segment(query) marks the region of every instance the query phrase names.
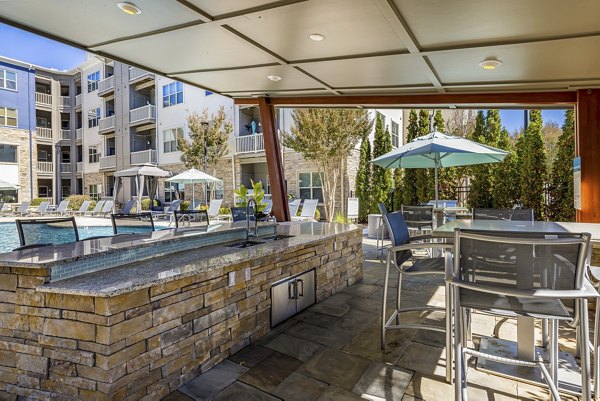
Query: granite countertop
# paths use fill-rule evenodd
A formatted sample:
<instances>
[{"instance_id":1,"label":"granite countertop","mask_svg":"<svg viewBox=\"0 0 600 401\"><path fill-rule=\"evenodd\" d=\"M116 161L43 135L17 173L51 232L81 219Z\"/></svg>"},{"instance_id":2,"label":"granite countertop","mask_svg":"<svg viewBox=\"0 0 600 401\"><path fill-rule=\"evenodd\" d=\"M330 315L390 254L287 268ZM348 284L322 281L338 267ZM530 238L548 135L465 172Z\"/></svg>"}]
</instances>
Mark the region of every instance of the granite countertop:
<instances>
[{"instance_id":1,"label":"granite countertop","mask_svg":"<svg viewBox=\"0 0 600 401\"><path fill-rule=\"evenodd\" d=\"M274 241L267 241L263 244L246 248L234 248L226 247L222 244L206 246L196 251L185 251L141 262L116 267L54 282L37 288L38 291L55 293L102 297L109 297L149 287L154 285L221 268L246 261L264 257L283 251L292 251L312 243L341 234L363 229L358 226L329 223L297 222L277 223L277 233L293 237Z\"/></svg>"},{"instance_id":2,"label":"granite countertop","mask_svg":"<svg viewBox=\"0 0 600 401\"><path fill-rule=\"evenodd\" d=\"M47 268L58 264L91 258L100 254L115 253L127 249L153 246L158 243L166 243L184 238L228 231L246 231L246 222L229 223L223 222L211 224L207 227L168 229L146 233L130 234L121 234L104 238L76 242L10 252L0 254L0 266L28 268ZM276 223L266 222L258 222L259 227L272 226Z\"/></svg>"}]
</instances>

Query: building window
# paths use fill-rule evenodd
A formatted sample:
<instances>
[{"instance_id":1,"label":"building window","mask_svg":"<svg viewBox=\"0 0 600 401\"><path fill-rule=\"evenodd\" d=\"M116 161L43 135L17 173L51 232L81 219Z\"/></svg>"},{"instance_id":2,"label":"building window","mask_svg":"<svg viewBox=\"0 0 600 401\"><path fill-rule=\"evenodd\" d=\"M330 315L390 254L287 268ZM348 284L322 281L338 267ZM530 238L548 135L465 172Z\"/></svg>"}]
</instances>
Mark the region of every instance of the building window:
<instances>
[{"instance_id":1,"label":"building window","mask_svg":"<svg viewBox=\"0 0 600 401\"><path fill-rule=\"evenodd\" d=\"M213 194L212 199L224 199L224 186L223 181L218 181L213 184Z\"/></svg>"},{"instance_id":2,"label":"building window","mask_svg":"<svg viewBox=\"0 0 600 401\"><path fill-rule=\"evenodd\" d=\"M94 185L89 185L89 196L94 200L98 200L100 199L99 186L96 184L92 184Z\"/></svg>"},{"instance_id":3,"label":"building window","mask_svg":"<svg viewBox=\"0 0 600 401\"><path fill-rule=\"evenodd\" d=\"M178 150L177 145L178 138L183 135L183 130L180 126L179 128L170 129L163 131L164 141L164 153L174 152Z\"/></svg>"},{"instance_id":4,"label":"building window","mask_svg":"<svg viewBox=\"0 0 600 401\"><path fill-rule=\"evenodd\" d=\"M38 189L38 197L43 198L48 198L49 196L49 188L46 186L39 186Z\"/></svg>"},{"instance_id":5,"label":"building window","mask_svg":"<svg viewBox=\"0 0 600 401\"><path fill-rule=\"evenodd\" d=\"M17 76L15 72L4 70L0 70L0 89L17 90Z\"/></svg>"},{"instance_id":6,"label":"building window","mask_svg":"<svg viewBox=\"0 0 600 401\"><path fill-rule=\"evenodd\" d=\"M18 191L16 190L0 190L0 202L11 203L17 203L18 201Z\"/></svg>"},{"instance_id":7,"label":"building window","mask_svg":"<svg viewBox=\"0 0 600 401\"><path fill-rule=\"evenodd\" d=\"M62 186L62 199L64 199L70 196L71 194L71 186L69 185L67 186Z\"/></svg>"},{"instance_id":8,"label":"building window","mask_svg":"<svg viewBox=\"0 0 600 401\"><path fill-rule=\"evenodd\" d=\"M163 85L163 107L168 107L182 103L183 103L183 84L180 82L174 82L169 84Z\"/></svg>"},{"instance_id":9,"label":"building window","mask_svg":"<svg viewBox=\"0 0 600 401\"><path fill-rule=\"evenodd\" d=\"M98 126L98 122L100 118L100 108L96 108L88 111L88 128L90 128Z\"/></svg>"},{"instance_id":10,"label":"building window","mask_svg":"<svg viewBox=\"0 0 600 401\"><path fill-rule=\"evenodd\" d=\"M98 163L100 155L98 151L98 147L95 145L94 146L90 146L88 149L89 163Z\"/></svg>"},{"instance_id":11,"label":"building window","mask_svg":"<svg viewBox=\"0 0 600 401\"><path fill-rule=\"evenodd\" d=\"M71 162L70 157L70 153L65 151L61 152L61 163L69 163Z\"/></svg>"},{"instance_id":12,"label":"building window","mask_svg":"<svg viewBox=\"0 0 600 401\"><path fill-rule=\"evenodd\" d=\"M15 127L18 125L17 111L18 110L5 107L0 107L0 125Z\"/></svg>"},{"instance_id":13,"label":"building window","mask_svg":"<svg viewBox=\"0 0 600 401\"><path fill-rule=\"evenodd\" d=\"M306 172L304 173L299 173L299 193L301 199L317 199L321 202L323 202L322 177L318 172Z\"/></svg>"},{"instance_id":14,"label":"building window","mask_svg":"<svg viewBox=\"0 0 600 401\"><path fill-rule=\"evenodd\" d=\"M164 191L164 201L167 202L172 202L177 199L176 194L175 187L171 185L167 186L165 186Z\"/></svg>"},{"instance_id":15,"label":"building window","mask_svg":"<svg viewBox=\"0 0 600 401\"><path fill-rule=\"evenodd\" d=\"M98 88L98 83L100 79L100 71L97 71L93 73L88 75L87 77L88 93L90 93L97 90Z\"/></svg>"},{"instance_id":16,"label":"building window","mask_svg":"<svg viewBox=\"0 0 600 401\"><path fill-rule=\"evenodd\" d=\"M399 147L399 124L393 121L391 123L391 134L392 146L397 147Z\"/></svg>"},{"instance_id":17,"label":"building window","mask_svg":"<svg viewBox=\"0 0 600 401\"><path fill-rule=\"evenodd\" d=\"M18 162L17 157L17 145L0 144L0 163L16 163Z\"/></svg>"}]
</instances>

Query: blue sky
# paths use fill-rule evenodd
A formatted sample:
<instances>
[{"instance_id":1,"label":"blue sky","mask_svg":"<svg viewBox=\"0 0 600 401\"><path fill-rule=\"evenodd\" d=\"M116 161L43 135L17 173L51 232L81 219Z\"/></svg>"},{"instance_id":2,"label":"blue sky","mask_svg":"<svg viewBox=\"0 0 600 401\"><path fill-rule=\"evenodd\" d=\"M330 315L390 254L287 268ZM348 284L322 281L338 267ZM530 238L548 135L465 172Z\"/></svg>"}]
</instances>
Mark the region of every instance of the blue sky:
<instances>
[{"instance_id":1,"label":"blue sky","mask_svg":"<svg viewBox=\"0 0 600 401\"><path fill-rule=\"evenodd\" d=\"M85 52L83 51L25 31L0 23L0 38L2 38L2 45L0 48L0 55L40 66L62 70L67 70L76 66L85 60Z\"/></svg>"},{"instance_id":2,"label":"blue sky","mask_svg":"<svg viewBox=\"0 0 600 401\"><path fill-rule=\"evenodd\" d=\"M524 119L524 115L523 110L500 110L500 115L503 127L504 125L510 133L517 131L523 127ZM564 122L564 116L565 110L542 110L542 118L544 123L549 122L556 122L561 128Z\"/></svg>"}]
</instances>

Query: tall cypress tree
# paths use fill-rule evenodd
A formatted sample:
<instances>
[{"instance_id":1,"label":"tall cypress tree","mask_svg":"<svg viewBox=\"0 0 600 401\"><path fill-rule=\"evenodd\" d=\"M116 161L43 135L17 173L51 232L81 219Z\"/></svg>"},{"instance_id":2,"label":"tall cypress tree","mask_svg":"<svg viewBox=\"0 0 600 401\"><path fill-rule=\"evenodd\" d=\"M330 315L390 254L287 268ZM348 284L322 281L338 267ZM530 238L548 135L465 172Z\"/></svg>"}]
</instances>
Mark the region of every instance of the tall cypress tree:
<instances>
[{"instance_id":1,"label":"tall cypress tree","mask_svg":"<svg viewBox=\"0 0 600 401\"><path fill-rule=\"evenodd\" d=\"M493 178L494 185L492 190L493 208L511 208L519 200L520 187L519 183L520 175L518 168L518 163L515 147L511 141L507 130L504 127L501 131L497 146L501 149L507 151L508 153L504 160L500 163L494 165Z\"/></svg>"},{"instance_id":2,"label":"tall cypress tree","mask_svg":"<svg viewBox=\"0 0 600 401\"><path fill-rule=\"evenodd\" d=\"M371 187L370 189L371 179L371 166L370 162L371 158L371 146L368 133L363 136L361 143L359 165L356 177L356 196L359 200L359 222L366 222L368 213L369 213L371 204L370 199Z\"/></svg>"},{"instance_id":3,"label":"tall cypress tree","mask_svg":"<svg viewBox=\"0 0 600 401\"><path fill-rule=\"evenodd\" d=\"M450 200L457 199L456 184L458 177L457 169L453 167L447 167L439 169L438 174L439 200ZM444 119L442 115L441 110L436 110L434 116L434 130L444 134L446 130ZM435 192L435 182L434 171L431 172L432 178L431 184Z\"/></svg>"},{"instance_id":4,"label":"tall cypress tree","mask_svg":"<svg viewBox=\"0 0 600 401\"><path fill-rule=\"evenodd\" d=\"M422 169L417 169L416 177L417 197L419 203L428 201L433 198L433 172L429 173L431 169ZM429 111L424 109L419 110L418 129L418 136L424 136L429 134L431 123Z\"/></svg>"},{"instance_id":5,"label":"tall cypress tree","mask_svg":"<svg viewBox=\"0 0 600 401\"><path fill-rule=\"evenodd\" d=\"M575 142L574 135L575 131L574 122L574 113L572 109L565 112L565 119L561 134L558 141L558 150L552 164L552 169L550 177L550 196L551 202L549 206L549 219L556 221L574 221L576 216L574 207L573 172L573 159L575 156Z\"/></svg>"},{"instance_id":6,"label":"tall cypress tree","mask_svg":"<svg viewBox=\"0 0 600 401\"><path fill-rule=\"evenodd\" d=\"M469 207L480 207L487 208L492 207L491 186L491 180L489 168L485 165L475 165L470 167L471 173L471 180L468 198L467 202ZM483 112L481 109L477 114L472 140L481 143L486 144L486 120Z\"/></svg>"},{"instance_id":7,"label":"tall cypress tree","mask_svg":"<svg viewBox=\"0 0 600 401\"><path fill-rule=\"evenodd\" d=\"M390 194L392 186L392 179L391 170L379 166L373 165L372 170L371 203L371 213L379 213L378 202L384 202L390 211L392 207L390 203ZM378 116L376 123L372 155L374 159L392 150L391 139L390 133L387 129L384 131L382 119Z\"/></svg>"},{"instance_id":8,"label":"tall cypress tree","mask_svg":"<svg viewBox=\"0 0 600 401\"><path fill-rule=\"evenodd\" d=\"M535 220L539 220L545 217L545 193L544 186L547 174L546 157L542 135L542 128L543 124L540 110L531 110L529 123L524 135L523 154L521 164L521 193L522 203L524 208L533 208Z\"/></svg>"},{"instance_id":9,"label":"tall cypress tree","mask_svg":"<svg viewBox=\"0 0 600 401\"><path fill-rule=\"evenodd\" d=\"M434 126L434 130L443 133L445 130L445 123L442 115L441 110L436 110L434 116L434 120L433 124Z\"/></svg>"},{"instance_id":10,"label":"tall cypress tree","mask_svg":"<svg viewBox=\"0 0 600 401\"><path fill-rule=\"evenodd\" d=\"M403 202L404 193L403 182L403 169L399 168L395 168L393 176L394 186L394 191L393 210L395 211L400 210Z\"/></svg>"},{"instance_id":11,"label":"tall cypress tree","mask_svg":"<svg viewBox=\"0 0 600 401\"><path fill-rule=\"evenodd\" d=\"M417 169L404 169L402 180L402 204L407 205L418 205L417 188ZM418 116L416 110L412 109L409 114L409 123L407 127L407 136L406 141L409 143L419 136Z\"/></svg>"}]
</instances>

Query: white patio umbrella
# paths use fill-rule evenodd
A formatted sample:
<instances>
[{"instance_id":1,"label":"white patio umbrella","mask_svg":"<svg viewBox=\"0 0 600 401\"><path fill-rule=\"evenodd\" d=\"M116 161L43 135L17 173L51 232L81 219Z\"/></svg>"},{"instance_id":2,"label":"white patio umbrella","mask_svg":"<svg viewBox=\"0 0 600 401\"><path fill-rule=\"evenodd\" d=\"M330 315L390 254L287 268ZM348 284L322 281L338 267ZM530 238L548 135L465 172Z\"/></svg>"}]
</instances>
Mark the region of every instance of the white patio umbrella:
<instances>
[{"instance_id":1,"label":"white patio umbrella","mask_svg":"<svg viewBox=\"0 0 600 401\"><path fill-rule=\"evenodd\" d=\"M508 153L502 150L462 138L437 132L433 132L427 135L419 137L405 145L381 156L370 162L384 168L435 168L435 199L437 208L438 194L438 168L493 163L501 162Z\"/></svg>"},{"instance_id":2,"label":"white patio umbrella","mask_svg":"<svg viewBox=\"0 0 600 401\"><path fill-rule=\"evenodd\" d=\"M165 181L173 183L184 184L192 184L192 207L193 207L195 200L194 184L199 183L203 183L205 184L223 181L196 169L192 168L172 177L165 180Z\"/></svg>"}]
</instances>

